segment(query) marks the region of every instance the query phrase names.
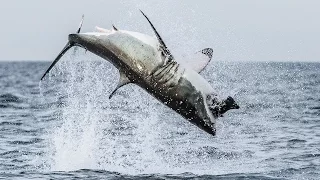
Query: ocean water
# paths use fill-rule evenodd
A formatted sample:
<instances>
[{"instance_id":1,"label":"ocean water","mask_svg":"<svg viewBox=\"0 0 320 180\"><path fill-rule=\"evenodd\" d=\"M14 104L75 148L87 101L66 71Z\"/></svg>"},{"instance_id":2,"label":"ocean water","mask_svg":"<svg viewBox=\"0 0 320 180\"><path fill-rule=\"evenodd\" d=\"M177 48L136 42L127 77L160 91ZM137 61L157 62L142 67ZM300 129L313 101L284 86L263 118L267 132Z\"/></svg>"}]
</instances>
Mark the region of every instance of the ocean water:
<instances>
[{"instance_id":1,"label":"ocean water","mask_svg":"<svg viewBox=\"0 0 320 180\"><path fill-rule=\"evenodd\" d=\"M222 97L233 95L241 108L230 111L217 121L217 135L213 137L185 120L174 112L160 103L140 88L134 85L124 87L109 101L108 96L116 85L119 76L116 69L107 62L88 54L81 53L75 56L70 54L63 58L43 82L38 81L51 62L0 62L0 178L7 179L179 179L320 179L320 63L241 62L212 62L202 74Z\"/></svg>"}]
</instances>

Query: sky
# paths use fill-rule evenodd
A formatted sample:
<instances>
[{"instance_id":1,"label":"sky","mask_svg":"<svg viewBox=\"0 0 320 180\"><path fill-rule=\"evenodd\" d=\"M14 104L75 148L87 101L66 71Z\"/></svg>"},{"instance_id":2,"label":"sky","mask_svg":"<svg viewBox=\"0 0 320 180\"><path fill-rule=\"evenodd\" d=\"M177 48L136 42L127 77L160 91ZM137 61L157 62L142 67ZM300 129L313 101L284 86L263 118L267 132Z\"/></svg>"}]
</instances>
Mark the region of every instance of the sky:
<instances>
[{"instance_id":1,"label":"sky","mask_svg":"<svg viewBox=\"0 0 320 180\"><path fill-rule=\"evenodd\" d=\"M52 61L67 42L68 34L74 33L77 29L83 13L85 18L82 32L94 31L95 25L110 29L113 23L119 29L142 32L146 34L153 35L151 28L138 10L143 10L149 17L159 31L170 50L178 57L186 56L207 47L212 47L214 51L214 60L219 61L295 61L320 62L320 0L314 0L220 0L105 0L1 0L0 5L0 61L15 61L34 60Z\"/></svg>"}]
</instances>

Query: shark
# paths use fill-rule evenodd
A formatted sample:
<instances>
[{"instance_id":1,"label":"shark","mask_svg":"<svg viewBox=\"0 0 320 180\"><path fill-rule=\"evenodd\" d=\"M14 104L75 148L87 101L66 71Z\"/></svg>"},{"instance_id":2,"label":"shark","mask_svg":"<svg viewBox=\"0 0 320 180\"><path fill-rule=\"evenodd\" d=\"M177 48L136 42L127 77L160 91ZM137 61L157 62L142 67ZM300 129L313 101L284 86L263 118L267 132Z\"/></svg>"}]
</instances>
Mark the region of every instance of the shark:
<instances>
[{"instance_id":1,"label":"shark","mask_svg":"<svg viewBox=\"0 0 320 180\"><path fill-rule=\"evenodd\" d=\"M211 60L213 55L213 48L205 48L197 53L197 58L191 61L198 62L191 65L180 63L179 64L149 18L140 10L142 14L147 20L156 36L151 36L137 32L121 30L112 25L112 29L105 29L100 27L96 27L97 31L95 32L80 33L84 18L84 16L76 33L69 34L68 39L68 43L58 55L44 74L41 79L42 81L45 77L67 51L74 46L82 48L106 60L113 65L119 70L120 76L118 84L108 98L112 98L119 89L124 86L130 84L135 84L143 89L165 105L173 110L191 123L208 133L214 136L216 135L216 120L224 115L223 114L232 109L239 109L239 106L230 95L225 99L221 99L207 80L203 78L200 74L205 68Z\"/></svg>"}]
</instances>

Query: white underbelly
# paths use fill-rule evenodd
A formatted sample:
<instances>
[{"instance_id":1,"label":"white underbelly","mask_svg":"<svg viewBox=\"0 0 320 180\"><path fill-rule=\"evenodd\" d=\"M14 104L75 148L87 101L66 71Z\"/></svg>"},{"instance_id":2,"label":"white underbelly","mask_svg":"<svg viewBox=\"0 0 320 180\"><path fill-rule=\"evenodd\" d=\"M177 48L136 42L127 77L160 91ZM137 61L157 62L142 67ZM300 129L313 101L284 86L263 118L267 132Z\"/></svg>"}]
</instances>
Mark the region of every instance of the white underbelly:
<instances>
[{"instance_id":1,"label":"white underbelly","mask_svg":"<svg viewBox=\"0 0 320 180\"><path fill-rule=\"evenodd\" d=\"M182 76L184 78L190 82L196 89L197 90L201 92L206 95L211 94L215 91L214 90L210 84L199 74L195 71L186 67L184 72Z\"/></svg>"}]
</instances>

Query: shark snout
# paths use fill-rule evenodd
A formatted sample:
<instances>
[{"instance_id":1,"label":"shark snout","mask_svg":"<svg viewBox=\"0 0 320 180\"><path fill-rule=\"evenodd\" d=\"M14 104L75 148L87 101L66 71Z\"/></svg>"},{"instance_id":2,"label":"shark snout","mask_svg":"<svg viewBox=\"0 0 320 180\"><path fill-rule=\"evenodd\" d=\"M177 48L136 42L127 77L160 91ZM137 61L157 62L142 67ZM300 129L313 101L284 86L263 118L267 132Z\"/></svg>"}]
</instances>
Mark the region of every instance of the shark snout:
<instances>
[{"instance_id":1,"label":"shark snout","mask_svg":"<svg viewBox=\"0 0 320 180\"><path fill-rule=\"evenodd\" d=\"M234 104L231 109L239 109L241 107L237 104Z\"/></svg>"},{"instance_id":2,"label":"shark snout","mask_svg":"<svg viewBox=\"0 0 320 180\"><path fill-rule=\"evenodd\" d=\"M209 104L209 107L212 113L218 117L222 116L223 114L232 109L239 109L240 107L235 101L232 97L229 96L224 100L220 102L217 102L217 99L211 99L212 102L211 103L212 105L210 106Z\"/></svg>"},{"instance_id":3,"label":"shark snout","mask_svg":"<svg viewBox=\"0 0 320 180\"><path fill-rule=\"evenodd\" d=\"M235 101L232 97L228 96L230 97L226 97L228 98L225 100L226 105L230 108L228 109L239 109L240 107Z\"/></svg>"}]
</instances>

